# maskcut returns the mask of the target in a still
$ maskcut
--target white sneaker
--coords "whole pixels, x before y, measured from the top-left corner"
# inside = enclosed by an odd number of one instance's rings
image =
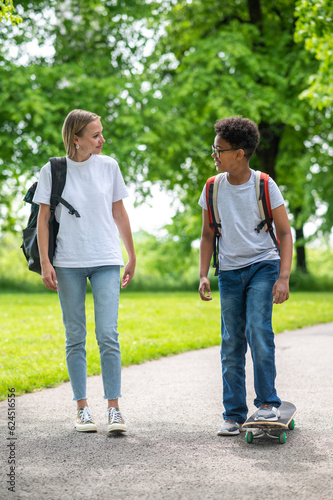
[[[217,434],[220,435],[238,435],[242,429],[242,425],[230,419],[228,419],[224,421]]]
[[[77,415],[75,423],[75,427],[77,431],[86,432],[95,432],[97,431],[97,427],[93,420],[92,414],[90,408],[88,407],[84,407],[79,409],[77,412]]]
[[[257,421],[276,421],[280,418],[280,414],[279,409],[273,406],[274,405],[265,404],[261,405],[257,412],[255,417],[254,420]]]
[[[119,407],[112,407],[107,409],[106,413],[108,426],[108,433],[113,432],[117,433],[122,432],[126,432],[127,430],[126,422],[125,418],[122,414],[119,409]]]

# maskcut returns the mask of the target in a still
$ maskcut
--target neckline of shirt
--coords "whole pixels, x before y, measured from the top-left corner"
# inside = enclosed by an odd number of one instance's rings
[[[90,163],[95,159],[93,158],[97,155],[92,155],[86,160],[81,162],[77,162],[73,160],[66,156],[67,165],[73,166],[76,167],[81,167],[86,165]]]
[[[232,184],[228,181],[227,174],[226,172],[225,174],[225,178],[227,185],[234,189],[240,189],[248,186],[252,182],[255,177],[255,174],[253,169],[249,169],[251,170],[251,174],[249,179],[246,183],[240,184],[234,185],[236,184]]]

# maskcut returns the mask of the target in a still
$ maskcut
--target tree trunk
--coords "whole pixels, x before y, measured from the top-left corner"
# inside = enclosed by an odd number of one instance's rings
[[[248,0],[248,8],[250,16],[250,19],[251,23],[256,25],[259,29],[261,34],[263,29],[262,22],[262,14],[261,9],[260,0]]]
[[[260,141],[259,145],[257,149],[257,155],[259,159],[260,163],[260,170],[267,173],[275,180],[276,176],[275,171],[276,158],[279,150],[279,144],[284,126],[283,124],[273,126],[265,122],[261,122],[259,126],[260,137]]]
[[[284,127],[283,124],[270,126],[268,123],[263,122],[259,124],[260,139],[260,143],[257,150],[257,155],[260,162],[260,170],[267,173],[275,180],[275,171],[276,159],[279,149],[279,144]],[[305,252],[304,237],[303,226],[296,229],[296,247],[297,269],[307,273],[306,255]],[[301,211],[301,209],[294,211],[295,219],[297,219],[297,213]]]
[[[296,262],[297,264],[296,269],[300,271],[302,271],[306,273],[309,271],[307,269],[306,258],[304,241],[304,237],[303,226],[300,227],[295,230],[296,234]],[[300,242],[299,244],[297,243]]]

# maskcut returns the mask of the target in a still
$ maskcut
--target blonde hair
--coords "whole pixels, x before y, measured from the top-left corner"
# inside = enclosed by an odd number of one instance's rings
[[[67,116],[64,122],[62,130],[63,141],[64,143],[67,155],[69,158],[73,159],[76,151],[74,143],[74,135],[81,137],[83,135],[85,127],[92,121],[101,118],[97,114],[87,111],[79,109],[75,109],[70,112]]]

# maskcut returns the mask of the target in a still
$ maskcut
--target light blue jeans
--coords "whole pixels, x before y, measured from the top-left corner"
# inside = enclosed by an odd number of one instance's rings
[[[87,366],[85,345],[87,332],[86,327],[85,299],[86,297],[87,279],[90,280],[94,301],[95,323],[95,333],[100,352],[101,368],[105,399],[116,399],[121,396],[120,390],[121,382],[121,356],[117,329],[119,300],[120,266],[102,266],[89,268],[67,268],[55,267],[59,289],[59,295],[66,335],[66,358],[68,371],[75,401],[87,398],[86,390],[87,374]]]
[[[272,290],[279,274],[279,260],[259,262],[238,270],[222,271],[218,274],[221,305],[221,360],[222,366],[224,419],[231,419],[239,423],[243,423],[247,417],[248,410],[246,402],[245,367],[247,342],[250,346],[254,371],[254,383],[256,395],[254,402],[256,408],[265,403],[280,407],[281,401],[276,394],[275,383],[276,372],[275,363],[275,351],[274,334],[272,328]]]

